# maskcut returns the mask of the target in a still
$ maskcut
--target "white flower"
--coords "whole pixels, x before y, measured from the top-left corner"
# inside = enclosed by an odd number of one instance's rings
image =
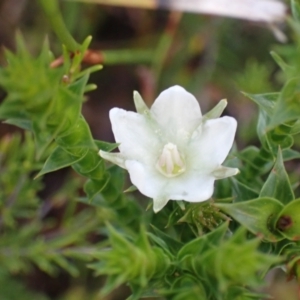
[[[171,10],[195,13],[218,15],[260,22],[265,22],[273,24],[275,22],[281,22],[285,20],[288,14],[288,9],[285,3],[287,1],[273,0],[178,0],[174,1],[156,1],[159,8],[163,8]],[[110,0],[110,5],[125,6],[131,6],[151,9],[155,8],[154,1],[130,1]],[[97,0],[98,3],[107,4],[108,0]]]
[[[267,23],[281,22],[285,20],[287,16],[287,6],[283,2],[275,0],[194,0],[190,1],[182,0],[176,0],[170,5],[173,10],[180,10],[184,11],[210,14],[230,17],[243,19],[260,22],[269,22]]]
[[[153,208],[156,213],[165,206],[169,200],[183,200],[191,202],[199,202],[207,200],[213,195],[214,180],[232,176],[238,174],[238,169],[221,166],[232,147],[237,124],[236,120],[231,117],[218,118],[228,103],[224,100],[220,101],[216,107],[203,117],[198,103],[194,96],[181,87],[175,86],[162,92],[149,110],[139,94],[134,91],[134,102],[138,113],[126,111],[118,108],[111,109],[110,118],[115,139],[119,146],[120,153],[110,153],[100,150],[100,156],[128,170],[131,181],[139,190],[143,194],[153,199],[154,203]]]

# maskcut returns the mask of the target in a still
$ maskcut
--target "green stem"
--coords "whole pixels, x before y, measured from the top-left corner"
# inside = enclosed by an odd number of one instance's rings
[[[99,53],[103,58],[103,64],[109,65],[120,64],[128,64],[147,63],[151,63],[153,55],[153,51],[151,50],[135,49],[123,49],[119,50],[106,50]]]
[[[168,22],[164,31],[161,36],[158,44],[156,48],[154,53],[152,63],[153,61],[153,69],[157,83],[158,83],[166,60],[170,49],[174,40],[175,34],[181,19],[182,14],[177,12],[171,12],[169,16]]]
[[[58,37],[60,41],[64,44],[69,51],[74,52],[78,50],[80,46],[79,45],[74,39],[71,35],[66,26],[63,20],[58,4],[57,0],[38,0],[44,11],[54,31]]]

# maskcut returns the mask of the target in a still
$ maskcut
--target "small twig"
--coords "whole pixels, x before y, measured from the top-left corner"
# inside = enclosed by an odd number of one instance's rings
[[[182,16],[181,12],[174,11],[169,14],[169,16],[168,21],[165,29],[164,32],[161,37],[153,57],[153,69],[155,74],[156,82],[158,82],[163,68],[171,47],[178,27]]]
[[[52,28],[61,42],[63,44],[66,46],[67,50],[74,53],[80,49],[80,45],[76,42],[68,30],[65,24],[61,14],[57,0],[39,0],[39,2],[45,13],[52,27]]]
[[[83,57],[82,62],[90,65],[107,64],[105,65],[122,64],[129,64],[146,63],[150,63],[152,59],[153,54],[153,50],[133,49],[109,50],[103,51],[88,49],[85,53]],[[58,67],[64,63],[62,55],[55,60],[50,64],[50,68],[54,68]]]

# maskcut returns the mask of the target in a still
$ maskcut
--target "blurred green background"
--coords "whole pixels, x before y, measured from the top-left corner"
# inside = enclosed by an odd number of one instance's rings
[[[249,93],[265,93],[279,90],[283,82],[282,74],[268,52],[273,49],[288,48],[288,44],[284,46],[277,41],[272,32],[266,25],[245,21],[204,15],[156,10],[117,7],[67,1],[61,1],[61,9],[67,26],[77,41],[82,42],[87,35],[93,35],[91,47],[95,58],[103,63],[104,69],[91,76],[90,81],[98,85],[97,90],[87,94],[83,109],[83,113],[91,128],[94,138],[114,142],[108,117],[109,110],[115,106],[134,111],[132,98],[133,90],[138,90],[150,106],[160,91],[175,84],[181,85],[196,96],[204,113],[225,97],[230,102],[224,114],[233,116],[238,120],[237,147],[242,150],[245,145],[258,144],[256,130],[257,110],[254,104],[244,97],[241,91]],[[68,169],[46,175],[43,179],[32,182],[33,173],[41,167],[26,151],[22,152],[22,148],[27,138],[26,147],[34,147],[24,133],[12,126],[5,124],[0,124],[1,141],[0,148],[0,198],[0,204],[14,196],[12,211],[18,204],[23,214],[14,216],[11,220],[1,221],[5,216],[5,205],[0,205],[0,234],[4,240],[6,232],[29,225],[36,228],[27,230],[45,238],[62,235],[77,235],[73,241],[92,244],[103,240],[101,233],[96,230],[97,222],[101,223],[101,216],[90,207],[77,203],[75,199],[81,195],[82,179]],[[104,283],[104,278],[94,277],[92,272],[79,260],[75,262],[79,272],[68,270],[69,273],[58,267],[51,271],[51,267],[35,262],[39,267],[31,266],[30,259],[36,253],[20,255],[16,261],[15,254],[2,247],[0,237],[0,300],[25,299],[51,299],[64,300],[103,299],[99,295],[98,290]],[[56,58],[61,55],[61,45],[53,33],[41,9],[35,1],[21,0],[1,0],[0,5],[0,42],[3,47],[15,50],[15,30],[21,31],[32,54],[38,54],[43,41],[47,35]],[[292,281],[287,284],[283,273],[276,270],[267,276],[268,290],[277,300],[299,299],[297,282]],[[130,293],[126,287],[121,287],[105,299],[123,300]],[[11,271],[7,274],[6,269],[1,267],[6,259]],[[16,235],[12,245],[24,237]],[[5,66],[5,60],[1,54],[0,61]],[[282,23],[280,30],[289,30]],[[74,232],[74,228],[82,228],[81,232]],[[94,63],[91,59],[86,61],[87,65]],[[40,227],[35,226],[38,217]],[[4,98],[4,91],[0,95]]]

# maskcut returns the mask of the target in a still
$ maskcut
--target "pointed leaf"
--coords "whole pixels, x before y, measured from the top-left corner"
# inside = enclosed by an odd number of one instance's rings
[[[295,135],[300,133],[300,120],[298,119],[297,121],[292,124],[292,128],[291,128],[289,133],[292,135]]]
[[[137,187],[133,185],[130,186],[130,187],[123,191],[123,193],[130,193],[136,191],[137,191]]]
[[[109,182],[109,176],[103,176],[105,177],[101,180],[93,180],[91,179],[86,182],[84,186],[84,192],[87,194],[89,202],[92,202],[95,196],[101,192],[107,186]]]
[[[61,147],[66,148],[81,148],[79,147],[89,148],[97,150],[97,148],[92,137],[89,126],[83,117],[82,115],[81,117],[79,117],[76,123],[69,131],[69,132],[62,136],[61,136],[55,140]]]
[[[88,151],[83,155],[81,155],[82,159],[77,163],[72,166],[76,172],[80,173],[84,176],[94,173],[94,176],[98,173],[97,178],[94,179],[102,179],[103,167],[103,162],[101,158],[99,156],[96,151],[89,149],[87,149]],[[92,172],[95,171],[98,170],[99,172]],[[86,151],[86,148],[82,150]]]
[[[300,90],[300,83],[298,78],[294,78],[287,82],[287,83],[284,87],[275,106],[274,113],[268,126],[268,130],[272,129],[281,124],[285,123],[289,121],[298,119],[300,114],[299,98]]]
[[[150,111],[148,107],[144,101],[141,95],[136,91],[134,91],[133,98],[134,98],[134,102],[137,113],[145,115],[150,115]]]
[[[36,178],[45,174],[64,168],[69,166],[79,161],[83,158],[85,154],[81,157],[75,156],[66,151],[61,147],[58,146],[52,153],[46,161],[42,169],[38,174]],[[89,149],[86,149],[86,153],[87,151]]]
[[[67,87],[76,95],[80,95],[81,97],[84,93],[85,88],[87,84],[89,78],[89,74],[86,74],[83,76],[78,80],[77,80]]]
[[[100,150],[98,154],[104,159],[120,167],[125,169],[126,168],[125,163],[126,160],[124,156],[120,153],[113,153]]]
[[[284,149],[282,152],[283,161],[289,161],[295,159],[299,159],[300,157],[300,152],[290,149]]]
[[[239,223],[247,228],[248,230],[257,235],[262,235],[264,239],[273,242],[281,240],[283,238],[280,233],[277,232],[275,226],[275,222],[283,207],[283,204],[275,199],[264,197],[248,201],[231,204],[226,204],[216,203],[215,205],[235,219]]]
[[[201,253],[206,248],[214,245],[217,246],[217,245],[223,238],[227,230],[228,226],[228,222],[224,222],[221,226],[209,233],[191,241],[182,247],[178,253],[178,259],[180,260],[184,258],[185,256],[190,255],[195,255]]]
[[[268,150],[267,151],[273,152],[273,150],[272,145],[270,141],[270,137],[267,130],[267,127],[269,123],[270,118],[267,113],[267,112],[263,110],[259,110],[258,120],[257,125],[257,134],[260,141],[264,148]],[[277,150],[277,146],[275,149]]]
[[[211,119],[219,118],[223,112],[226,107],[228,103],[226,99],[222,99],[219,103],[203,116],[202,120],[205,121]]]
[[[291,4],[293,19],[294,17],[295,21],[300,22],[300,4],[298,0],[291,0]]]
[[[237,179],[233,178],[231,179],[233,184],[232,185],[233,193],[235,197],[234,202],[239,202],[257,198],[259,194],[255,191],[249,187],[244,184],[240,182]]]
[[[239,172],[240,171],[236,168],[232,168],[221,166],[219,168],[215,169],[212,173],[213,176],[217,179],[221,179],[233,176],[238,174]]]
[[[263,110],[267,113],[267,115],[271,116],[273,112],[276,102],[279,96],[279,93],[275,93],[257,94],[250,94],[244,93],[244,95],[253,101]]]
[[[153,225],[151,225],[152,230],[154,231],[155,235],[149,234],[150,238],[152,238],[160,247],[168,249],[174,254],[178,252],[178,250],[182,247],[182,243],[174,239],[170,236],[166,234],[157,228]],[[158,237],[159,239],[158,241],[155,237]]]
[[[144,288],[139,286],[133,285],[135,286],[131,285],[132,295],[127,298],[126,300],[137,300],[141,299],[141,297],[143,293]]]
[[[284,166],[282,156],[281,150],[279,147],[276,161],[274,166],[271,172],[260,193],[260,197],[271,197],[277,199],[284,204],[286,204],[295,199],[294,193]]]
[[[108,152],[110,152],[116,149],[119,145],[119,143],[110,143],[98,140],[94,140],[95,143],[98,148],[98,149]]]
[[[1,102],[0,111],[0,119],[27,119],[28,117],[27,113],[25,112],[24,111],[24,106],[20,101],[16,101],[9,99],[5,99],[7,100],[2,103]]]
[[[3,123],[7,124],[14,125],[21,128],[25,130],[32,130],[31,121],[26,119],[8,119],[4,122]]]
[[[275,51],[271,51],[270,53],[273,58],[282,70],[284,73],[289,74],[289,72],[293,70],[293,68],[287,64],[286,63]]]

